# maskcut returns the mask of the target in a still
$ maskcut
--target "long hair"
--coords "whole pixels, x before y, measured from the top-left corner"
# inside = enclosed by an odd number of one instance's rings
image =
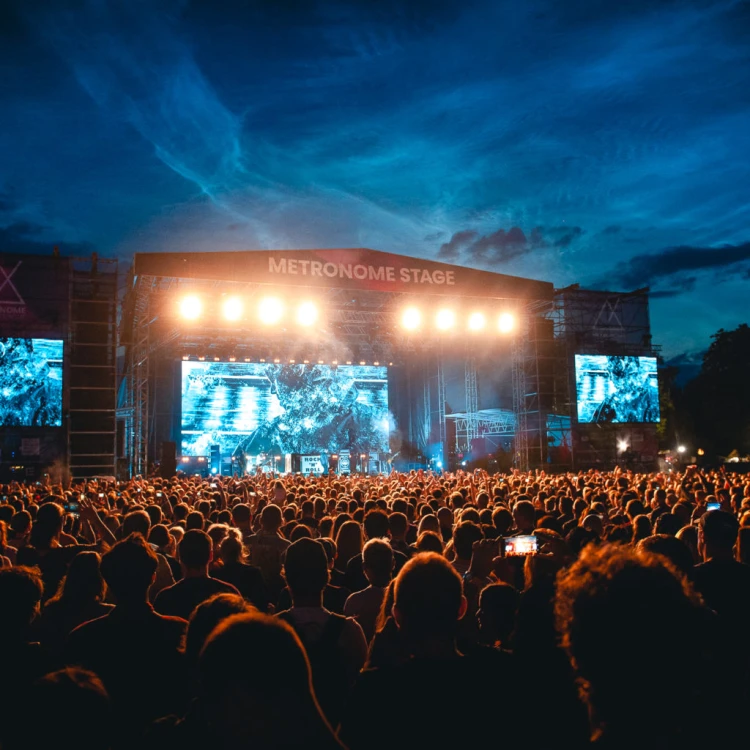
[[[363,535],[361,525],[355,521],[346,521],[340,528],[336,537],[336,546],[337,552],[335,565],[338,569],[342,569],[348,562],[352,558],[362,553],[363,544]]]
[[[29,544],[37,549],[47,549],[51,546],[52,542],[59,534],[62,529],[64,514],[63,508],[58,503],[44,503],[38,510],[36,520],[32,527]]]
[[[101,557],[96,551],[85,551],[76,555],[71,562],[67,574],[62,580],[55,595],[48,601],[48,605],[53,602],[59,602],[73,606],[80,606],[102,601],[106,592],[106,585],[100,571]]]

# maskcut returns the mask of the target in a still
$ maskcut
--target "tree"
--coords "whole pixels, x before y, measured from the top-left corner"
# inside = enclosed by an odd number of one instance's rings
[[[694,424],[696,447],[703,447],[707,452],[724,456],[735,450],[744,455],[750,453],[750,326],[743,324],[733,331],[720,330],[712,336],[712,343],[704,355],[701,373],[687,385],[683,395],[685,408]]]

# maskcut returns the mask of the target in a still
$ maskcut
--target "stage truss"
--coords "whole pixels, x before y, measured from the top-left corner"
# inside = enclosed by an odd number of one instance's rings
[[[174,316],[175,299],[180,295],[199,292],[206,295],[237,294],[250,303],[269,291],[269,285],[249,282],[206,281],[149,275],[131,276],[120,323],[120,344],[125,346],[126,362],[117,417],[124,423],[127,474],[146,475],[158,451],[153,440],[153,424],[159,398],[154,398],[155,379],[158,375],[155,359],[168,353],[175,359],[199,356],[240,361],[257,361],[261,357],[282,362],[360,362],[389,364],[422,354],[434,358],[437,378],[437,413],[440,440],[447,455],[447,420],[458,416],[446,414],[446,385],[443,367],[445,340],[436,334],[409,335],[399,326],[398,313],[407,302],[414,302],[414,294],[337,288],[314,291],[326,315],[325,325],[313,337],[284,329],[262,331],[257,327],[225,324],[218,320],[198,326],[187,325]],[[539,361],[544,342],[529,334],[539,327],[532,321],[553,316],[555,308],[551,300],[509,300],[517,322],[512,345],[513,404],[512,413],[515,432],[514,465],[521,469],[544,465],[546,458],[546,414],[551,410],[542,408],[545,385],[539,373],[550,363]],[[465,359],[465,409],[461,418],[461,442],[467,447],[489,424],[479,411],[476,360],[472,342],[461,346],[451,344],[451,355],[463,352]],[[464,296],[441,296],[441,304],[459,306],[467,301]],[[424,401],[430,403],[430,386],[425,382]],[[485,299],[485,303],[504,301]]]

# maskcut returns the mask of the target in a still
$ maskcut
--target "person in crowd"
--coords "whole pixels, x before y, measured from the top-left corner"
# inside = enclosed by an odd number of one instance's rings
[[[390,539],[390,530],[387,512],[380,509],[373,509],[365,516],[363,524],[364,534],[368,540],[379,538]],[[363,560],[361,555],[357,555],[348,561],[343,585],[353,593],[365,589],[369,584],[363,570]],[[405,555],[394,550],[394,570],[396,574],[408,559]]]
[[[244,598],[262,612],[266,611],[269,605],[262,574],[260,569],[246,562],[247,553],[242,540],[241,532],[237,529],[229,529],[219,548],[219,559],[221,564],[214,575],[219,580],[234,586]]]
[[[100,571],[101,556],[96,552],[86,551],[78,554],[71,562],[66,575],[63,579],[56,594],[45,603],[38,627],[38,634],[45,647],[54,653],[61,654],[68,634],[81,624],[110,613],[114,605],[105,603],[106,585]]]
[[[70,635],[66,647],[66,663],[88,669],[100,677],[113,702],[116,718],[127,738],[136,737],[148,722],[161,716],[181,710],[184,705],[184,665],[181,652],[182,641],[187,625],[185,619],[157,614],[148,600],[148,592],[155,578],[158,565],[156,553],[140,534],[134,533],[113,546],[101,559],[101,573],[116,603],[114,608],[109,614],[78,626]]]
[[[283,557],[290,543],[279,532],[283,520],[280,506],[273,504],[264,506],[260,514],[260,530],[246,539],[250,552],[249,562],[260,569],[270,601],[276,601],[284,585],[281,573]],[[279,482],[274,491],[275,496],[279,494],[279,485],[282,491],[284,486]]]
[[[592,737],[598,748],[647,748],[720,746],[731,723],[720,707],[726,696],[718,695],[712,679],[710,649],[704,638],[713,636],[699,599],[685,579],[663,556],[618,545],[597,547],[590,544],[558,580],[554,610],[565,648],[580,682],[590,716]],[[659,710],[643,711],[646,706]]]
[[[111,750],[117,739],[116,727],[113,722],[111,701],[100,679],[92,672],[77,668],[69,667],[47,674],[36,681],[27,694],[22,716],[17,716],[13,722],[13,735],[3,747],[7,750],[48,750],[53,747],[74,747],[78,750]]]
[[[362,553],[364,573],[369,583],[368,587],[349,596],[344,607],[344,614],[348,617],[353,617],[361,626],[368,643],[372,640],[375,632],[376,622],[381,609],[386,590],[393,574],[394,552],[389,543],[382,539],[371,539],[365,545]]]
[[[511,636],[514,631],[519,600],[519,594],[513,586],[504,582],[488,584],[480,593],[479,606],[476,615],[479,627],[480,641],[483,645],[498,649],[508,649],[511,642]]]
[[[315,690],[324,713],[333,727],[337,725],[344,698],[352,686],[365,661],[367,652],[367,642],[361,627],[354,619],[335,614],[324,608],[322,600],[324,589],[329,580],[328,560],[323,546],[316,540],[304,538],[293,543],[287,550],[284,566],[284,576],[291,592],[292,608],[279,613],[278,617],[289,623],[297,633],[305,648],[310,659]]]
[[[334,585],[343,586],[345,580],[347,565],[352,558],[361,554],[364,545],[362,527],[358,522],[351,520],[346,520],[339,528],[335,539],[336,547],[336,555],[331,578]]]
[[[54,667],[54,661],[33,635],[32,626],[39,614],[43,591],[43,582],[39,568],[17,567],[0,569],[0,647],[2,651],[2,669],[0,673],[0,747],[13,736],[13,732],[18,716],[23,714],[25,694],[33,682]]]
[[[733,514],[722,510],[706,512],[698,521],[698,550],[704,562],[695,566],[692,572],[693,584],[708,606],[717,612],[733,639],[750,627],[750,566],[736,560],[735,553],[739,529],[739,523]]]
[[[461,577],[444,557],[433,553],[418,554],[405,564],[395,580],[393,616],[412,659],[395,667],[365,670],[358,680],[343,718],[340,733],[342,741],[352,750],[368,748],[461,747],[479,747],[498,740],[496,721],[468,721],[465,712],[458,710],[434,714],[434,693],[436,685],[486,686],[487,666],[473,657],[464,656],[457,651],[455,641],[458,625],[466,610]],[[506,705],[513,713],[515,702],[511,698],[511,688],[501,670],[492,670],[492,690],[482,689],[472,690],[471,713],[472,717],[497,716],[497,707]],[[379,721],[372,718],[388,715],[393,706],[408,706],[410,710],[400,713],[398,722]],[[516,738],[512,722],[508,720],[502,739],[512,747]]]
[[[258,611],[241,596],[225,593],[215,595],[198,605],[194,610],[189,620],[185,637],[184,650],[188,668],[194,670],[197,666],[199,655],[212,631],[224,620],[233,615]]]
[[[162,590],[153,602],[157,612],[187,620],[195,608],[202,602],[219,593],[239,594],[238,589],[233,585],[209,576],[209,566],[212,559],[212,542],[208,534],[200,530],[194,529],[186,532],[180,544],[180,560],[184,577],[176,583]]]
[[[280,619],[257,613],[245,613],[227,617],[213,630],[201,652],[198,665],[199,688],[195,707],[182,721],[165,723],[155,727],[144,746],[146,750],[168,747],[196,750],[208,747],[223,748],[248,748],[288,750],[335,750],[342,747],[321,709],[311,681],[311,667],[304,648],[293,628]]]

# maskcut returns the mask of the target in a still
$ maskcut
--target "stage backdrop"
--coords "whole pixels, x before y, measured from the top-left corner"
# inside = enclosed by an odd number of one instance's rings
[[[363,289],[372,291],[448,295],[500,299],[553,299],[553,285],[549,283],[367,249],[336,249],[253,251],[195,253],[139,253],[134,256],[134,271],[136,276],[143,275],[203,280],[240,281],[268,284],[314,287]]]

